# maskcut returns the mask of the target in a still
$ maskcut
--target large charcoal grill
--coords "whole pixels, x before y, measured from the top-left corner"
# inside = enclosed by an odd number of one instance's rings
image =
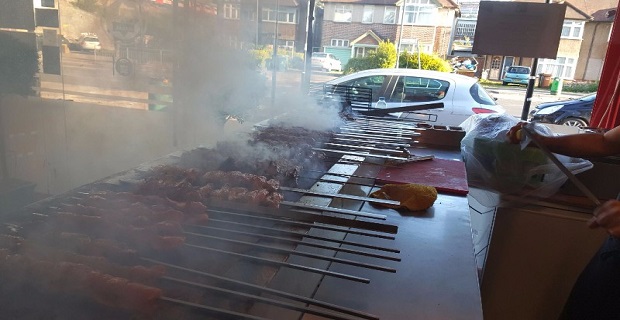
[[[402,266],[399,247],[393,244],[398,236],[398,222],[390,219],[382,208],[371,205],[366,197],[376,186],[373,178],[386,161],[408,161],[406,149],[419,134],[414,123],[386,122],[369,117],[343,126],[331,140],[314,146],[316,151],[325,153],[322,166],[302,169],[294,187],[282,187],[285,198],[279,209],[219,201],[207,203],[210,220],[207,226],[184,226],[187,244],[176,252],[163,254],[153,253],[139,255],[145,266],[157,264],[167,266],[167,275],[156,284],[164,290],[164,297],[155,319],[295,319],[311,316],[329,319],[378,319],[382,317],[369,312],[363,297],[332,296],[329,288],[335,284],[339,287],[350,287],[354,293],[358,287],[381,281],[387,275],[397,273]],[[157,166],[195,163],[191,155],[205,151],[197,149],[181,154],[176,154],[32,205],[13,217],[11,228],[18,229],[17,234],[38,231],[25,226],[32,213],[51,214],[66,202],[79,203],[80,199],[99,192],[125,192]],[[53,309],[59,313],[59,318],[78,318],[87,313],[94,319],[129,319],[133,314],[83,301],[79,298],[58,299],[39,292],[39,299],[46,302],[38,314],[26,315],[20,307],[13,305],[16,318],[35,319]],[[7,301],[9,292],[4,292],[1,301]],[[29,295],[32,288],[26,287],[23,295]],[[349,139],[355,139],[357,143],[345,144]],[[388,127],[392,128],[384,134],[379,133]],[[339,197],[339,193],[351,195]]]

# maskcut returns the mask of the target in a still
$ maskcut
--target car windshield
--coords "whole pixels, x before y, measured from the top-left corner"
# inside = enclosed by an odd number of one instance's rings
[[[482,86],[477,83],[474,83],[470,89],[470,93],[474,100],[479,103],[485,105],[496,105],[495,101],[487,92]]]
[[[327,54],[323,53],[314,53],[312,56],[316,58],[326,58],[327,56]]]
[[[526,67],[510,67],[508,71],[510,73],[524,74],[528,74],[530,73],[530,69]]]

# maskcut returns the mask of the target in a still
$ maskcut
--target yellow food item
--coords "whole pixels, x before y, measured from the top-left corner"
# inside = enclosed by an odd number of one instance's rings
[[[406,208],[411,211],[426,210],[432,206],[437,198],[437,191],[435,187],[419,184],[386,184],[380,189],[370,194],[370,196],[375,198],[400,201],[400,205],[380,204],[380,205],[395,209]]]

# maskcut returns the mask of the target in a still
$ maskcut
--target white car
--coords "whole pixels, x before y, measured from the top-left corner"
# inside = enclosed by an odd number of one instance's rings
[[[311,58],[312,69],[313,68],[327,71],[331,71],[333,70],[338,71],[342,71],[342,64],[340,60],[334,55],[329,53],[321,52],[313,52]]]
[[[451,73],[424,70],[397,68],[399,69],[373,69],[361,71],[337,78],[326,82],[324,90],[329,93],[330,88],[338,88],[338,92],[349,89],[348,100],[352,96],[370,100],[367,105],[371,108],[394,108],[442,102],[444,108],[418,110],[414,112],[390,113],[394,116],[435,125],[450,126],[458,126],[471,115],[483,113],[504,113],[505,109],[497,105],[495,101],[479,83],[477,78]],[[365,95],[357,93],[365,91]]]
[[[101,49],[101,45],[98,37],[96,34],[88,33],[82,33],[78,41],[78,43],[79,47],[83,50],[87,50],[92,51]]]

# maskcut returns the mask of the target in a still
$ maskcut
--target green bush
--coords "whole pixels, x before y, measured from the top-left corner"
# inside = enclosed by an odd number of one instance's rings
[[[448,72],[453,71],[449,63],[449,62],[434,54],[420,53],[420,59],[421,69],[426,70],[432,70],[444,72]],[[405,68],[418,69],[418,53],[409,53],[406,51],[400,55],[399,62],[399,68]]]
[[[585,93],[595,92],[597,91],[599,86],[599,82],[597,81],[595,82],[572,82],[564,83],[563,86],[562,90],[566,92]]]
[[[343,70],[343,74],[347,74],[368,69],[381,68],[391,68],[395,67],[397,53],[395,45],[387,40],[380,43],[376,51],[371,52],[365,57],[352,58],[348,61]]]

